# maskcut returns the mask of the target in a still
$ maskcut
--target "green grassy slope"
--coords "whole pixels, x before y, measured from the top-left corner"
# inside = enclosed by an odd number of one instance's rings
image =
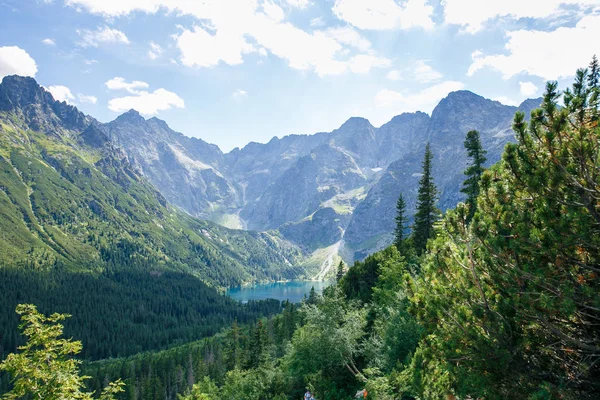
[[[229,230],[212,223],[195,219],[167,205],[164,199],[127,162],[119,157],[119,152],[108,145],[98,148],[88,146],[75,131],[62,136],[32,131],[13,113],[0,113],[0,265],[25,265],[47,268],[59,261],[74,270],[104,270],[108,268],[124,268],[161,269],[191,273],[214,285],[231,285],[255,279],[294,277],[302,272],[291,266],[300,253],[292,246],[269,235]]]

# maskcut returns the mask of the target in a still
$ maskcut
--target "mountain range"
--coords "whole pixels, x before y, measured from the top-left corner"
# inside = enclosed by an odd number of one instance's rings
[[[256,279],[301,276],[306,269],[312,277],[320,267],[322,276],[341,258],[350,263],[388,245],[392,240],[396,199],[402,192],[412,215],[425,143],[430,142],[434,155],[434,176],[439,192],[439,207],[443,210],[464,199],[459,191],[467,161],[463,144],[465,133],[472,129],[479,130],[490,164],[497,161],[505,144],[513,139],[511,124],[516,111],[529,112],[540,104],[540,99],[529,99],[517,107],[507,106],[467,91],[452,92],[437,105],[431,115],[422,112],[402,113],[377,129],[365,118],[352,117],[336,130],[308,135],[291,135],[273,139],[264,144],[253,142],[224,154],[217,146],[172,130],[165,122],[155,117],[146,119],[133,109],[104,125],[65,103],[57,101],[31,78],[8,76],[0,83],[0,128],[3,132],[0,159],[6,180],[12,181],[15,187],[0,182],[6,208],[23,229],[18,230],[22,242],[44,242],[52,259],[75,257],[70,253],[95,254],[91,258],[102,258],[101,251],[88,252],[89,243],[81,243],[81,228],[68,219],[85,220],[88,227],[96,224],[111,225],[104,220],[110,215],[116,225],[128,225],[135,234],[115,235],[113,241],[135,241],[135,235],[152,238],[158,229],[181,246],[181,234],[192,248],[197,241],[214,249],[216,259],[204,264],[230,266],[218,271],[205,265],[193,267],[217,282],[232,283]],[[37,210],[55,197],[60,205],[73,204],[70,209]],[[57,235],[77,236],[72,248],[62,249]],[[161,237],[161,246],[151,241],[169,261],[170,243]],[[52,194],[45,194],[39,188],[41,179],[48,179]],[[263,258],[256,259],[247,249],[265,248]],[[173,257],[183,265],[191,259]],[[20,248],[21,244],[11,243],[6,249]],[[3,251],[12,257],[19,251]],[[18,239],[4,237],[7,243]],[[245,271],[237,276],[235,269]]]
[[[105,126],[112,140],[126,152],[129,158],[169,201],[193,215],[233,228],[263,231],[277,230],[287,239],[297,244],[308,254],[318,252],[324,261],[331,253],[342,256],[347,263],[359,259],[391,243],[394,226],[395,204],[399,194],[404,193],[410,212],[414,207],[423,151],[426,143],[430,141],[434,156],[434,174],[440,194],[439,207],[444,210],[457,204],[463,197],[459,191],[467,161],[463,143],[465,135],[471,128],[480,131],[483,144],[488,153],[488,164],[498,161],[504,145],[513,139],[512,122],[515,112],[521,110],[527,115],[540,104],[541,99],[529,99],[517,107],[504,105],[467,91],[451,92],[437,105],[430,116],[424,112],[402,113],[377,129],[365,118],[352,117],[336,130],[308,135],[291,135],[273,139],[264,144],[254,142],[225,154],[216,146],[171,130],[164,121],[155,118],[145,119],[132,109]]]

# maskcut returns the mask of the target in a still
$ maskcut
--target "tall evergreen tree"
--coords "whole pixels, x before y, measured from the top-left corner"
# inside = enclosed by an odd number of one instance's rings
[[[428,239],[433,235],[433,224],[438,218],[440,213],[436,206],[437,198],[437,190],[433,180],[432,171],[432,161],[433,155],[430,148],[430,144],[427,143],[425,151],[424,160],[422,164],[422,176],[419,183],[417,202],[417,209],[415,215],[415,220],[413,232],[413,243],[417,254],[422,254],[426,247]]]
[[[339,262],[336,275],[336,281],[339,282],[340,282],[344,275],[344,262],[342,261]]]
[[[588,74],[588,86],[592,89],[598,89],[600,82],[600,66],[596,55],[594,55],[589,65]]]
[[[399,195],[396,206],[396,215],[395,219],[396,223],[394,244],[399,251],[401,251],[403,247],[405,236],[404,238],[404,233],[406,229],[407,222],[406,211],[406,204],[402,194]]]
[[[240,368],[242,364],[243,359],[242,354],[242,331],[239,326],[235,319],[227,336],[227,346],[225,350],[225,357],[228,369],[233,369]]]
[[[470,222],[476,210],[477,204],[477,200],[480,190],[479,183],[482,175],[485,170],[483,166],[487,159],[485,156],[487,152],[482,147],[479,131],[472,130],[467,133],[464,143],[468,156],[471,160],[471,164],[463,173],[468,177],[463,183],[463,188],[460,190],[467,195],[466,203],[469,207],[467,218],[467,222]]]
[[[262,320],[258,320],[256,327],[253,331],[249,346],[248,363],[248,368],[257,368],[265,364],[269,358],[268,349],[268,334]]]
[[[318,300],[318,296],[315,290],[314,285],[310,290],[308,298],[306,302],[307,304],[311,304],[312,305],[317,304]]]

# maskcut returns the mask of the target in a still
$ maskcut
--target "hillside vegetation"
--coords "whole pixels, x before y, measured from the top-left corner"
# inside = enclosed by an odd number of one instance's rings
[[[406,228],[406,193],[398,193],[395,244],[354,264],[345,274],[341,264],[336,283],[319,296],[312,292],[302,305],[284,304],[283,313],[248,324],[233,323],[229,329],[217,336],[164,351],[90,363],[83,368],[94,377],[88,383],[95,391],[122,377],[125,392],[114,393],[117,398],[230,400],[299,399],[308,388],[319,400],[350,399],[364,389],[375,399],[597,399],[600,395],[600,261],[600,129],[598,64],[595,58],[589,70],[578,70],[572,88],[560,93],[555,82],[548,83],[541,108],[532,112],[529,124],[521,111],[514,116],[515,144],[507,144],[500,162],[484,171],[480,168],[485,156],[478,131],[465,132],[465,146],[470,158],[463,187],[468,201],[441,215],[436,206],[438,190],[431,173],[433,157],[430,147],[426,146],[416,203],[414,227]]]

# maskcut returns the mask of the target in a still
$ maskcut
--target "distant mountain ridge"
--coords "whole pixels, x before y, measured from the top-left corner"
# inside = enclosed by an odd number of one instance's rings
[[[135,160],[143,172],[170,201],[194,215],[233,227],[257,230],[278,230],[287,238],[301,245],[308,253],[342,242],[337,248],[347,261],[362,257],[390,243],[396,197],[404,192],[411,209],[413,205],[423,149],[426,142],[431,142],[435,157],[435,176],[440,192],[440,209],[450,208],[463,198],[459,191],[467,159],[462,145],[467,130],[476,129],[481,132],[484,146],[488,151],[490,163],[497,161],[504,145],[512,139],[511,123],[516,111],[521,110],[527,114],[541,103],[541,99],[529,99],[518,107],[504,105],[467,91],[456,91],[442,99],[430,116],[422,112],[400,114],[377,129],[365,118],[351,117],[336,130],[308,135],[291,135],[273,139],[263,144],[253,142],[224,154],[215,146],[198,139],[192,139],[170,130],[164,122],[154,118],[145,120],[138,114],[134,123],[125,122],[127,113],[106,125],[112,137]]]

